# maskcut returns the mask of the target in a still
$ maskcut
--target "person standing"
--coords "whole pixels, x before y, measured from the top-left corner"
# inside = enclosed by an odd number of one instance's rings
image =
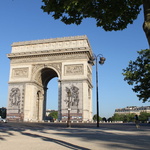
[[[139,124],[139,120],[138,115],[135,115],[135,122],[137,130],[139,128],[140,128]]]

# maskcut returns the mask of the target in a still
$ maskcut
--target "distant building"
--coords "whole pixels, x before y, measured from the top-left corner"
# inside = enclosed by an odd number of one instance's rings
[[[129,114],[134,113],[138,115],[141,113],[139,112],[145,112],[150,113],[150,106],[143,106],[139,107],[135,106],[126,106],[128,107],[124,108],[115,109],[115,113],[120,114]]]

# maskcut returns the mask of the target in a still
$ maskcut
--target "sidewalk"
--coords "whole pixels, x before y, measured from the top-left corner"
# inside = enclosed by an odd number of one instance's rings
[[[143,131],[139,129],[132,131],[126,131],[114,130],[95,128],[90,129],[88,128],[50,128],[52,129],[34,130],[29,130],[31,129],[17,131],[19,130],[18,129],[8,130],[6,129],[0,130],[0,150],[111,150],[149,150],[150,146],[150,130],[145,130]]]

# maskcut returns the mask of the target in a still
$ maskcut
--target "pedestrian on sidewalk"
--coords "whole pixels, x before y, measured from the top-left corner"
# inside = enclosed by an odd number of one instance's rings
[[[138,115],[135,115],[135,122],[137,130],[139,128],[140,128],[139,124],[139,120]]]

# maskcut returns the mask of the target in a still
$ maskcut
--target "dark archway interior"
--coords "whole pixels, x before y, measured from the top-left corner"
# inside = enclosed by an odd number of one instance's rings
[[[42,83],[44,88],[47,88],[47,85],[50,80],[55,77],[58,77],[57,73],[52,69],[48,68],[45,68],[41,70]]]

